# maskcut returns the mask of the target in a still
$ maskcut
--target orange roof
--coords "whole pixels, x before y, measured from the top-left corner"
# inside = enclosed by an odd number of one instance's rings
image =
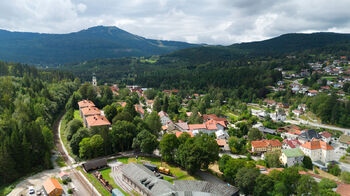
[[[162,130],[165,130],[169,127],[165,125],[163,127],[162,125]]]
[[[210,120],[211,119],[218,121],[223,121],[224,123],[228,121],[227,120],[226,118],[220,118],[218,117],[214,114],[209,114],[207,115],[203,115],[203,120],[206,121]]]
[[[79,102],[78,101],[79,108],[92,107],[96,106],[95,105],[92,101],[88,100],[83,100]]]
[[[136,112],[143,114],[144,114],[144,110],[141,105],[137,104],[134,105]]]
[[[225,146],[227,143],[225,139],[216,139],[218,145],[221,146]]]
[[[101,112],[98,108],[94,107],[86,107],[81,109],[82,111],[83,116],[99,115],[101,114]]]
[[[282,145],[280,141],[276,139],[274,140],[268,140],[252,141],[251,143],[252,147],[256,148],[260,148],[269,146],[276,147],[282,147]]]
[[[211,130],[213,129],[217,129],[217,126],[215,125],[219,124],[224,127],[226,127],[226,125],[224,121],[220,121],[212,119],[211,119],[206,122],[205,123],[205,124],[207,128],[207,129]]]
[[[119,104],[123,107],[125,107],[127,103],[125,102],[119,102]]]
[[[266,169],[266,167],[261,165],[256,165],[257,168],[262,169]]]
[[[62,187],[56,179],[55,179],[49,178],[51,179],[46,180],[43,185],[47,193],[49,194],[58,189],[62,191],[63,191],[63,188]]]
[[[176,134],[176,137],[180,137],[181,134],[185,133],[185,132],[177,131],[175,134]],[[191,132],[193,131],[186,131],[186,133],[187,133],[191,135],[189,136],[194,137],[193,133]]]
[[[329,150],[334,150],[334,148],[328,144],[326,142],[315,139],[312,140],[312,141],[304,143],[305,144],[301,145],[302,147],[312,150],[320,149]]]
[[[206,129],[207,128],[205,124],[190,124],[188,125],[189,129],[189,130],[204,129]]]
[[[289,134],[300,135],[301,133],[301,131],[299,130],[295,130],[297,131],[288,131]]]
[[[155,103],[154,102],[154,100],[147,100],[146,103],[151,104]]]
[[[106,126],[111,125],[111,124],[105,116],[99,115],[92,115],[94,116],[90,116],[86,117],[86,120],[89,127],[98,126]]]
[[[309,93],[315,93],[315,94],[319,92],[316,90],[309,90]]]

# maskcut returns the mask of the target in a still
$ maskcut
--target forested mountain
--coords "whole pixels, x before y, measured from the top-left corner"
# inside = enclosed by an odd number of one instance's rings
[[[71,74],[55,71],[50,72],[36,69],[36,68],[13,63],[9,64],[0,61],[0,160],[0,185],[5,185],[29,173],[52,167],[51,158],[51,151],[54,146],[52,127],[53,122],[64,108],[66,102],[70,96],[78,87],[79,81],[73,82],[73,78]]]
[[[270,39],[262,41],[235,44],[228,46],[207,46],[180,50],[168,55],[174,57],[184,58],[194,63],[201,63],[209,61],[224,60],[233,60],[261,56],[269,56],[288,55],[308,50],[330,50],[330,49],[338,51],[345,48],[349,49],[350,39],[350,34],[328,33],[316,33],[308,34],[295,33],[291,34],[286,34]]]
[[[13,32],[0,30],[0,60],[33,64],[52,65],[71,62],[77,62],[101,58],[115,58],[131,56],[146,56],[164,54],[180,49],[197,46],[183,42],[169,41],[164,41],[148,39],[127,32],[116,27],[97,26],[88,29],[73,33],[65,34],[43,34],[35,33]]]

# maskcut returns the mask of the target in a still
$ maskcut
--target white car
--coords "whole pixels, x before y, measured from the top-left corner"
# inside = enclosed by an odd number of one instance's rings
[[[30,195],[35,194],[35,190],[33,186],[29,186],[28,189],[29,189],[29,193]]]

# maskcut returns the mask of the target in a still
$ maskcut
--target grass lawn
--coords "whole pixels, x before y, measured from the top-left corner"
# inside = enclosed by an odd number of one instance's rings
[[[106,180],[111,184],[113,188],[117,188],[118,189],[123,193],[125,194],[123,195],[130,195],[128,194],[122,190],[119,186],[115,184],[114,179],[110,176],[111,170],[111,168],[106,168],[108,169],[99,170],[105,180]]]
[[[337,77],[335,75],[334,77],[330,76],[328,77],[323,77],[320,79],[325,79],[331,81],[335,80]]]
[[[254,106],[247,106],[248,109],[261,110],[265,110],[263,108],[259,108]]]
[[[335,176],[322,170],[317,168],[317,171],[320,173],[317,175],[323,176],[321,177],[327,178],[334,181],[338,181],[339,183],[340,179],[339,181],[338,177]]]
[[[82,118],[81,118],[79,110],[75,110],[74,113],[74,119],[77,119],[81,121],[82,122],[83,122]]]
[[[232,113],[228,112],[224,114],[226,115],[225,116],[231,117],[230,118],[234,121],[238,121],[238,116]]]
[[[175,180],[200,180],[200,178],[196,176],[192,176],[186,171],[185,171],[178,167],[174,165],[166,164],[168,163],[164,162],[161,165],[161,162],[159,158],[143,157],[138,157],[138,161],[134,158],[118,158],[117,161],[119,161],[125,164],[130,163],[138,163],[142,164],[143,162],[147,162],[155,165],[165,167],[169,169],[170,169],[171,174],[175,175],[176,177],[174,178],[170,178],[172,177],[165,176],[164,179],[172,183]]]
[[[87,173],[80,167],[77,168],[77,169],[82,172],[85,176],[93,185],[97,190],[98,192],[104,196],[109,196],[112,194],[106,190],[102,185],[92,174],[88,173]]]

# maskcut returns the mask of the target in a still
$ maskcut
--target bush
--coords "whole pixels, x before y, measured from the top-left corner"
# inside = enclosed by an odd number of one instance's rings
[[[341,178],[342,182],[347,183],[345,184],[350,184],[350,172],[343,171],[341,174]]]
[[[68,189],[67,193],[68,191],[68,194],[72,194],[73,193],[72,189]]]

